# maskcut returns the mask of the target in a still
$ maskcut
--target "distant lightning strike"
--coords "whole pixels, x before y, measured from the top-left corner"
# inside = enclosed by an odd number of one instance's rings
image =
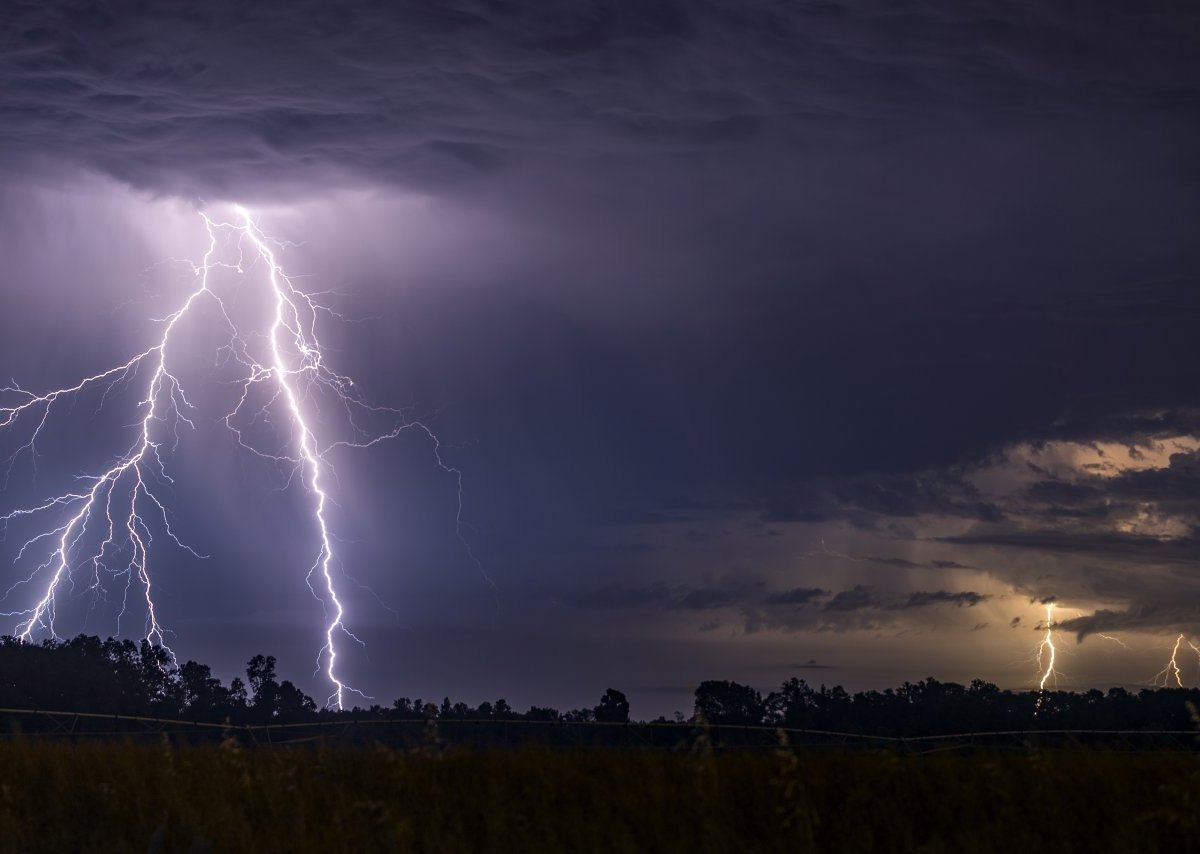
[[[1097,636],[1105,640],[1107,640],[1116,644],[1127,650],[1132,649],[1123,640],[1111,635],[1100,633]]]
[[[1046,605],[1046,615],[1044,624],[1045,633],[1038,645],[1035,654],[1039,677],[1039,691],[1045,691],[1048,682],[1053,682],[1057,688],[1057,672],[1055,667],[1057,652],[1054,642],[1053,602]]]
[[[1186,643],[1188,647],[1200,657],[1200,648],[1192,642],[1187,640],[1185,634],[1180,633],[1175,640],[1169,659],[1165,667],[1155,675],[1152,681],[1154,685],[1165,688],[1170,686],[1173,681],[1177,688],[1183,688],[1182,675],[1182,670],[1179,664],[1178,657],[1182,645]],[[1198,669],[1198,679],[1200,679],[1200,669]]]
[[[1154,677],[1154,683],[1163,687],[1168,687],[1173,678],[1177,687],[1182,687],[1181,670],[1178,664],[1177,657],[1180,648],[1186,637],[1181,633],[1176,639],[1167,665]]]
[[[9,473],[16,458],[26,452],[36,461],[38,442],[55,406],[93,387],[103,388],[101,407],[112,390],[147,370],[151,372],[138,407],[143,410],[132,445],[104,472],[79,478],[82,486],[0,516],[0,529],[20,519],[66,510],[66,518],[29,538],[19,549],[17,560],[48,541],[51,553],[29,575],[9,588],[4,596],[48,573],[43,592],[31,608],[0,613],[18,619],[16,634],[27,642],[40,630],[57,639],[55,620],[58,601],[78,566],[90,566],[89,589],[97,599],[105,594],[104,573],[125,580],[119,620],[127,612],[129,591],[135,580],[145,603],[145,640],[168,649],[155,607],[150,568],[152,520],[176,546],[202,557],[174,535],[166,506],[154,493],[154,485],[173,482],[164,465],[162,450],[178,445],[178,425],[195,426],[188,413],[195,408],[169,366],[176,357],[172,336],[200,300],[211,300],[227,328],[230,340],[221,350],[244,369],[238,402],[223,419],[240,446],[262,457],[290,466],[311,497],[312,527],[318,541],[317,554],[305,577],[310,590],[325,606],[327,622],[317,664],[334,688],[326,704],[342,709],[349,686],[338,676],[338,641],[342,636],[358,640],[345,625],[345,607],[335,584],[336,560],[327,512],[331,500],[324,475],[333,472],[325,454],[335,446],[366,448],[413,428],[433,441],[436,464],[459,481],[459,531],[462,527],[461,473],[443,462],[437,436],[424,424],[405,420],[398,410],[367,405],[357,395],[352,380],[328,368],[315,330],[320,313],[334,313],[294,286],[279,263],[271,243],[247,211],[237,206],[235,222],[218,221],[201,212],[210,243],[201,263],[192,267],[199,282],[176,311],[167,316],[158,342],[120,365],[86,377],[73,385],[38,395],[13,384],[0,390],[18,401],[0,408],[0,430],[28,419],[34,424],[29,436],[9,459]],[[223,297],[210,285],[210,273],[218,267],[243,273],[260,263],[265,266],[272,305],[264,354],[253,355],[250,336],[241,333]],[[333,441],[321,448],[308,401],[317,392],[331,393],[343,408],[358,439]],[[239,420],[265,418],[274,405],[282,405],[291,427],[288,451],[264,450],[247,441]],[[355,414],[386,414],[399,424],[379,435],[370,436],[356,424]],[[222,235],[233,238],[238,256],[236,262],[215,260]],[[84,547],[90,524],[97,524],[103,537],[98,544]],[[252,402],[259,386],[267,386],[269,396],[261,406]],[[116,555],[128,553],[128,560],[114,565]]]

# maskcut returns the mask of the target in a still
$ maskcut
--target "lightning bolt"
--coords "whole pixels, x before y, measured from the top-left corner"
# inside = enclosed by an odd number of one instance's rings
[[[1181,669],[1178,663],[1178,656],[1181,646],[1186,642],[1188,646],[1200,656],[1200,648],[1186,639],[1184,634],[1180,633],[1174,643],[1167,665],[1157,673],[1152,681],[1154,685],[1164,688],[1169,687],[1172,679],[1177,687],[1182,688]]]
[[[39,540],[56,537],[55,546],[47,559],[24,582],[30,582],[39,572],[54,567],[44,593],[31,609],[3,612],[4,616],[23,618],[15,630],[21,640],[29,641],[39,627],[57,637],[54,624],[59,587],[71,571],[71,554],[84,536],[89,521],[102,504],[106,536],[97,549],[85,557],[93,568],[93,592],[101,591],[100,571],[107,568],[106,554],[117,538],[118,523],[113,514],[115,498],[124,511],[123,525],[131,556],[123,568],[114,572],[126,579],[121,617],[125,611],[129,588],[135,576],[142,585],[146,604],[145,639],[169,649],[157,617],[148,567],[149,547],[154,538],[141,508],[148,503],[161,514],[165,531],[178,546],[197,554],[172,534],[166,508],[152,490],[150,476],[155,471],[167,482],[171,482],[160,455],[161,442],[154,439],[154,427],[169,418],[193,424],[180,409],[191,407],[179,381],[167,368],[167,353],[173,331],[198,299],[208,292],[207,274],[178,310],[167,317],[159,343],[112,369],[86,377],[76,384],[37,396],[15,385],[1,389],[25,397],[19,404],[0,408],[0,429],[12,426],[23,414],[37,414],[37,422],[28,440],[9,457],[9,474],[17,456],[26,451],[36,457],[37,442],[56,403],[94,385],[104,384],[106,393],[148,363],[152,373],[139,407],[146,408],[133,446],[102,474],[79,479],[90,488],[60,494],[32,507],[18,509],[0,517],[3,526],[21,516],[33,516],[62,506],[73,510],[65,524],[27,540],[18,551],[17,560]],[[123,483],[128,485],[124,497],[118,491]]]
[[[144,639],[171,652],[155,606],[150,561],[156,528],[176,546],[199,558],[205,557],[175,536],[167,507],[155,488],[174,483],[163,460],[179,443],[179,426],[196,427],[190,413],[195,409],[172,367],[178,359],[175,337],[202,301],[212,304],[225,328],[229,340],[220,350],[226,363],[239,365],[241,389],[234,406],[221,420],[241,448],[289,469],[288,483],[299,482],[308,493],[317,552],[304,581],[325,610],[326,621],[316,666],[333,687],[326,705],[343,709],[347,692],[359,693],[338,676],[339,640],[360,640],[347,628],[345,604],[337,589],[336,576],[345,572],[336,558],[328,512],[332,499],[327,482],[336,477],[327,455],[335,447],[367,448],[413,429],[430,439],[437,466],[456,479],[458,490],[457,530],[471,560],[495,589],[464,538],[462,472],[444,462],[441,443],[433,431],[421,422],[407,420],[400,410],[369,405],[359,397],[353,380],[329,368],[316,332],[322,314],[342,317],[296,286],[277,260],[277,244],[266,236],[246,209],[235,205],[236,219],[222,222],[200,212],[209,241],[201,263],[191,265],[197,282],[178,309],[164,318],[159,341],[121,364],[67,386],[37,395],[15,384],[0,389],[12,402],[0,407],[0,431],[28,421],[33,427],[8,460],[7,479],[17,458],[27,453],[37,465],[38,442],[53,414],[86,392],[102,390],[99,410],[116,388],[148,374],[138,406],[141,413],[131,445],[103,472],[78,478],[79,486],[0,516],[0,530],[25,517],[52,520],[19,547],[16,562],[48,545],[49,553],[28,575],[11,586],[0,600],[42,578],[41,593],[32,607],[0,613],[17,619],[16,636],[28,642],[40,631],[58,639],[55,622],[58,601],[80,567],[88,566],[93,603],[107,594],[106,575],[124,580],[119,621],[129,608],[129,592],[136,582],[145,610]],[[259,265],[265,267],[271,307],[264,334],[246,335],[235,321],[229,298],[212,285],[211,273],[219,268],[242,274]],[[314,412],[322,394],[331,395],[345,413],[354,437],[322,443]],[[247,437],[248,427],[267,422],[281,409],[288,426],[284,449],[263,448]],[[359,425],[359,417],[388,417],[393,426],[372,435]],[[234,261],[216,259],[223,240],[237,250]]]
[[[1035,655],[1039,679],[1039,690],[1045,692],[1047,683],[1052,681],[1056,689],[1058,673],[1055,668],[1057,651],[1054,642],[1053,602],[1046,605],[1046,615],[1044,623],[1045,633],[1042,639],[1036,648]]]

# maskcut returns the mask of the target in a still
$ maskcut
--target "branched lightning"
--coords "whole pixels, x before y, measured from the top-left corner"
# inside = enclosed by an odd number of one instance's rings
[[[349,687],[338,674],[339,640],[358,639],[347,627],[345,606],[337,588],[337,575],[344,574],[336,557],[328,515],[332,499],[327,485],[334,473],[327,454],[336,447],[367,448],[414,429],[432,441],[436,465],[455,478],[458,489],[457,523],[461,539],[463,526],[462,473],[444,461],[442,443],[427,425],[406,419],[400,410],[369,405],[359,397],[353,380],[329,368],[316,331],[321,314],[340,316],[294,285],[277,259],[279,244],[267,238],[248,211],[236,206],[234,221],[220,221],[201,213],[209,244],[201,262],[192,266],[197,282],[177,310],[165,317],[158,342],[115,367],[90,375],[75,384],[36,395],[15,383],[0,389],[10,402],[0,406],[0,431],[30,423],[29,433],[7,461],[6,479],[19,455],[28,454],[36,464],[39,441],[52,415],[86,391],[101,390],[100,407],[117,387],[146,376],[133,440],[104,472],[78,477],[79,486],[0,516],[0,531],[19,520],[46,518],[49,522],[20,546],[16,560],[48,547],[44,559],[6,591],[4,599],[26,585],[39,584],[41,591],[32,607],[0,613],[18,619],[16,635],[29,642],[39,631],[57,639],[55,620],[58,601],[81,568],[88,568],[88,588],[96,599],[107,595],[106,575],[123,581],[119,620],[128,610],[130,589],[136,584],[145,609],[145,640],[170,650],[155,607],[150,558],[156,529],[176,546],[203,557],[174,534],[167,506],[155,489],[172,482],[163,457],[179,445],[179,424],[194,428],[193,405],[172,367],[188,355],[176,342],[176,333],[202,301],[212,304],[224,325],[229,341],[221,349],[225,362],[240,367],[240,392],[233,408],[220,419],[243,449],[288,468],[288,483],[299,482],[308,492],[317,553],[304,578],[309,589],[325,608],[326,623],[316,665],[334,687],[327,704],[342,709]],[[236,324],[227,296],[213,286],[211,273],[218,268],[241,273],[265,266],[270,308],[264,332],[249,336]],[[338,402],[355,436],[322,443],[316,415],[322,394]],[[281,447],[263,449],[245,430],[282,412],[288,427]],[[372,435],[358,423],[361,416],[388,417],[394,426]],[[223,239],[236,250],[235,261],[216,259]],[[463,537],[470,559],[483,571]]]
[[[1200,647],[1188,640],[1184,634],[1180,632],[1174,643],[1166,666],[1156,674],[1152,681],[1154,685],[1165,688],[1170,686],[1173,681],[1176,687],[1183,688],[1182,676],[1182,671],[1178,661],[1178,655],[1184,642],[1200,659]],[[1198,669],[1198,679],[1200,679],[1200,669]]]
[[[54,622],[59,589],[72,568],[72,555],[93,515],[102,511],[105,537],[96,549],[82,558],[94,569],[90,587],[96,594],[102,590],[101,571],[110,569],[105,558],[115,543],[119,522],[114,516],[114,498],[119,505],[130,557],[122,567],[111,572],[126,579],[121,616],[125,611],[129,587],[135,576],[142,586],[146,605],[145,640],[167,647],[154,605],[148,559],[153,535],[142,509],[148,503],[161,514],[164,530],[177,545],[194,553],[172,533],[166,509],[151,488],[150,475],[155,472],[166,482],[171,482],[160,455],[161,441],[154,438],[155,425],[164,422],[174,431],[177,422],[192,423],[182,411],[191,406],[177,378],[167,368],[167,352],[173,330],[197,300],[207,292],[207,275],[178,310],[167,317],[160,342],[115,368],[87,377],[74,385],[37,396],[15,385],[0,390],[24,397],[18,404],[0,408],[0,428],[10,427],[27,412],[37,420],[28,440],[9,458],[9,472],[17,456],[26,451],[36,456],[36,446],[55,404],[94,384],[106,384],[106,394],[116,384],[132,377],[143,365],[150,364],[151,376],[139,406],[145,409],[133,446],[102,474],[79,478],[89,488],[62,493],[32,507],[18,509],[0,517],[4,526],[19,516],[32,516],[63,506],[71,511],[66,523],[28,539],[18,551],[18,561],[31,546],[44,539],[52,539],[55,545],[47,559],[22,583],[31,582],[40,571],[53,568],[44,593],[32,608],[1,613],[22,618],[17,627],[17,636],[26,641],[41,627],[57,638]],[[128,481],[126,495],[119,495],[118,488]]]

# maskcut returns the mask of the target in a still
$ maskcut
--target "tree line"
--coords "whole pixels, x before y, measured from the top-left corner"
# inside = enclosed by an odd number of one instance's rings
[[[10,637],[0,638],[0,707],[155,717],[235,724],[314,722],[341,717],[442,721],[508,721],[623,724],[631,722],[629,700],[619,689],[607,688],[595,706],[562,711],[536,705],[521,713],[502,699],[473,706],[445,698],[439,703],[401,697],[388,706],[378,705],[341,712],[322,709],[289,680],[279,680],[274,656],[256,655],[247,662],[245,675],[225,684],[205,665],[191,660],[179,665],[167,650],[149,643],[81,635],[73,639],[32,644]],[[645,723],[686,723],[716,727],[775,727],[899,737],[990,731],[1065,729],[1090,730],[1191,730],[1200,724],[1200,689],[1168,689],[1064,691],[1009,691],[979,679],[964,685],[930,678],[891,689],[850,694],[840,687],[814,686],[793,677],[765,695],[751,686],[723,680],[707,680],[696,686],[692,713]]]

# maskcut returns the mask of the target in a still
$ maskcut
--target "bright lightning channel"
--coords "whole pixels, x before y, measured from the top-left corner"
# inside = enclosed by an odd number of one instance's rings
[[[1035,656],[1039,677],[1039,690],[1044,692],[1048,682],[1053,682],[1056,689],[1058,674],[1055,667],[1057,652],[1054,641],[1053,603],[1047,603],[1046,608],[1046,615],[1044,623],[1045,633],[1042,639],[1037,646]]]
[[[39,631],[58,639],[55,617],[64,585],[74,585],[73,572],[88,565],[93,604],[106,593],[104,574],[125,581],[117,625],[128,609],[130,588],[136,583],[145,604],[144,640],[162,646],[173,657],[155,607],[150,562],[153,533],[151,519],[175,546],[203,558],[174,534],[166,504],[154,493],[155,484],[172,484],[162,454],[178,447],[178,425],[195,426],[189,415],[194,408],[173,368],[175,334],[201,300],[214,304],[230,338],[221,351],[242,368],[241,393],[234,408],[221,419],[243,449],[289,467],[311,497],[311,521],[320,546],[304,580],[324,607],[327,620],[316,665],[333,687],[326,705],[344,709],[346,692],[358,693],[338,675],[338,641],[344,637],[359,641],[347,627],[345,607],[336,587],[337,562],[327,512],[331,499],[326,484],[332,468],[326,454],[335,447],[366,448],[414,429],[430,439],[437,465],[456,479],[459,503],[456,521],[462,536],[462,473],[444,462],[439,438],[423,423],[406,420],[400,410],[369,405],[359,398],[353,380],[328,368],[315,328],[321,313],[341,317],[296,287],[278,262],[274,245],[246,209],[235,205],[236,221],[218,221],[201,212],[209,243],[201,263],[192,265],[198,283],[177,310],[165,317],[158,342],[119,365],[84,378],[73,385],[40,394],[29,392],[15,383],[0,390],[17,402],[0,406],[0,430],[24,421],[34,424],[28,436],[8,460],[8,473],[19,456],[27,452],[36,462],[39,441],[56,405],[73,401],[86,390],[102,387],[101,408],[114,388],[149,370],[133,442],[106,471],[77,478],[81,486],[0,516],[0,531],[21,518],[63,515],[22,544],[15,559],[19,564],[27,553],[49,544],[49,555],[26,576],[11,586],[1,599],[49,574],[33,606],[0,614],[18,618],[16,637],[30,642]],[[251,344],[261,336],[246,335],[237,325],[224,297],[212,286],[210,272],[221,268],[243,273],[260,263],[266,267],[272,310],[266,333],[266,352],[255,356]],[[357,438],[321,444],[307,401],[321,391],[332,393],[346,413]],[[290,424],[289,451],[262,450],[246,439],[238,419],[269,419],[269,409],[281,403]],[[395,426],[376,435],[368,435],[355,421],[355,414],[387,415]],[[215,260],[221,237],[232,237],[238,256],[235,262]],[[268,391],[268,401],[251,414],[253,396],[261,385]],[[85,547],[89,525],[96,525],[104,536],[97,545]],[[116,556],[127,553],[129,559],[114,564]]]
[[[1155,686],[1165,688],[1170,687],[1172,680],[1175,684],[1175,687],[1182,688],[1183,684],[1181,676],[1182,671],[1178,661],[1178,656],[1181,648],[1184,643],[1200,658],[1200,647],[1188,640],[1184,634],[1180,632],[1175,641],[1169,659],[1165,667],[1155,675],[1152,681]]]

